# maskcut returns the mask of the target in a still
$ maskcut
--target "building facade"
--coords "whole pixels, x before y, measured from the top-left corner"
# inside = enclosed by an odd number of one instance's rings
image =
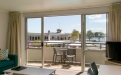
[[[64,33],[60,32],[63,31],[61,29],[57,29],[57,32],[53,33],[55,32],[50,32],[48,29],[48,33],[44,33],[44,40],[48,41],[53,40],[69,40],[71,35],[71,33]],[[27,37],[29,41],[41,40],[41,33],[28,33]]]

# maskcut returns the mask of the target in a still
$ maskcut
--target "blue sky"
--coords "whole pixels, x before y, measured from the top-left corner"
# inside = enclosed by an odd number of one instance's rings
[[[71,33],[73,29],[75,29],[79,31],[81,31],[81,15],[72,15],[70,16],[62,16],[46,17],[44,19],[44,32],[47,33],[49,29],[51,33],[52,32],[57,32],[55,31],[59,28],[62,29],[62,33]],[[87,15],[86,18],[86,31],[91,30],[94,32],[98,31],[102,31],[102,32],[106,33],[106,14],[97,14],[95,15]],[[41,18],[29,18],[27,21],[28,29],[27,29],[29,33],[41,33]]]

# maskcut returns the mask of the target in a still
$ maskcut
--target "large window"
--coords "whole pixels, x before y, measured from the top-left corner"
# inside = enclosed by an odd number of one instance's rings
[[[106,46],[105,47],[106,37],[106,14],[94,14],[90,15],[86,15],[86,50],[104,50]]]
[[[82,43],[81,42],[81,15],[72,15],[70,16],[60,16],[48,17],[44,17],[44,46],[49,47],[64,47],[62,46],[69,47],[80,48]],[[90,15],[86,15],[86,46],[86,50],[104,50],[106,46],[105,47],[106,37],[106,14],[92,14]],[[28,18],[27,21],[27,47],[30,48],[41,48],[41,18]],[[62,45],[65,43],[66,41],[66,45]]]
[[[59,51],[59,48],[69,48],[73,48],[75,51],[77,57],[75,63],[76,63],[80,62],[81,64],[84,65],[85,64],[84,59],[86,59],[86,61],[88,64],[91,60],[89,60],[89,62],[87,60],[91,58],[94,62],[95,62],[99,61],[97,60],[98,56],[100,60],[100,56],[94,52],[93,54],[93,51],[85,51],[85,54],[82,54],[84,53],[83,50],[98,50],[100,51],[96,51],[100,53],[101,49],[102,50],[105,50],[106,46],[105,44],[106,40],[106,29],[107,19],[106,19],[107,14],[93,14],[89,15],[78,15],[60,16],[47,17],[37,18],[27,18],[27,39],[26,37],[28,52],[27,58],[28,62],[34,61],[39,62],[40,62],[39,65],[45,65],[44,62],[44,61],[48,61],[52,62],[53,61],[52,57],[53,54],[54,56],[53,47],[57,47],[57,51],[63,53],[65,52]],[[44,34],[43,31],[41,33],[41,23],[43,28],[44,25]],[[81,24],[81,18],[83,22]],[[43,44],[44,46],[45,47],[40,46]],[[82,57],[85,55],[86,57],[87,58]],[[94,58],[92,57],[97,57],[97,58],[92,59]],[[45,41],[42,44],[41,42]],[[81,29],[82,27],[82,31],[81,33]],[[52,47],[52,48],[48,48],[48,47]],[[83,58],[80,59],[80,57],[81,57]],[[102,55],[102,53],[101,53],[101,57]],[[45,55],[45,56],[42,55],[46,54]],[[82,65],[82,68],[84,67]],[[37,49],[40,48],[42,49]],[[86,22],[86,26],[85,24]],[[86,43],[85,41],[86,39]],[[42,20],[42,23],[41,22]],[[81,25],[82,24],[84,25]],[[32,56],[33,55],[35,56]]]

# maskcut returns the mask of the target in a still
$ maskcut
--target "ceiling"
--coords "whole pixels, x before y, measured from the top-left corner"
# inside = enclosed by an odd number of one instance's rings
[[[86,7],[87,8],[91,7],[100,6],[110,5],[112,3],[118,2],[120,1],[121,3],[121,0],[0,0],[0,10],[8,11],[12,11],[27,12],[31,12],[46,11],[61,10],[73,9],[84,8]]]

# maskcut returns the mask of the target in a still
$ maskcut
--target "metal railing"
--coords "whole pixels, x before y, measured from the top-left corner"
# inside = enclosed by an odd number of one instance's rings
[[[81,42],[78,42],[72,43],[69,41],[44,41],[44,46],[47,47],[65,47],[69,48],[67,47],[76,48],[81,48]],[[104,42],[86,42],[86,46],[85,44],[87,50],[96,49],[101,49],[99,50],[104,49],[106,48],[106,43]],[[31,42],[33,41],[29,42],[28,41],[27,48],[41,48],[42,46],[41,47],[41,42]]]

